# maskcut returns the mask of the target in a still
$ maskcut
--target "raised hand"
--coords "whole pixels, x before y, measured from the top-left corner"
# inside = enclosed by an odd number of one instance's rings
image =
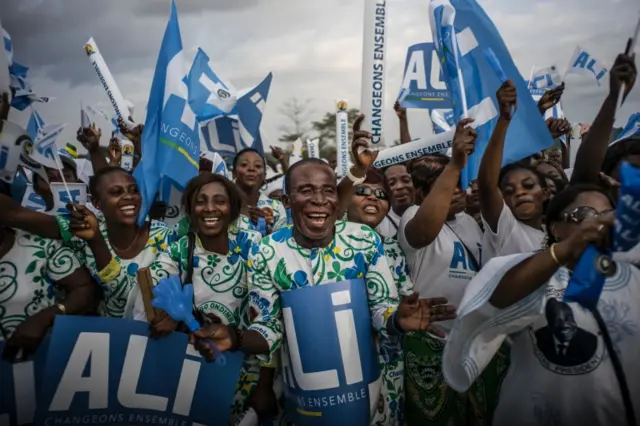
[[[86,241],[90,241],[101,235],[100,233],[98,221],[95,215],[84,205],[72,204],[68,204],[67,208],[70,213],[70,230],[74,236]]]
[[[394,104],[394,110],[396,114],[400,120],[403,120],[407,118],[406,108],[402,107],[401,107],[400,103],[397,99]]]
[[[637,75],[637,71],[635,61],[635,54],[631,55],[620,54],[616,59],[610,73],[610,96],[615,96],[616,101],[623,83],[624,85],[624,100],[626,98],[633,88]]]
[[[597,246],[602,246],[607,240],[610,233],[610,229],[614,223],[614,212],[595,217],[589,217],[582,221],[568,238],[556,244],[555,252],[560,263],[565,264],[578,261],[581,255],[588,245],[593,243]]]
[[[551,134],[554,139],[570,133],[571,131],[571,125],[569,121],[565,118],[555,118],[551,117],[545,121]]]
[[[354,121],[353,128],[353,137],[351,147],[351,153],[359,173],[360,173],[364,176],[375,161],[378,155],[378,151],[372,151],[368,149],[371,139],[371,135],[369,132],[360,130],[361,124],[365,117],[363,113]]]
[[[86,128],[80,128],[77,133],[77,139],[87,151],[92,152],[97,152],[100,147],[100,140],[102,133],[100,128],[96,127],[95,122]]]
[[[461,169],[465,167],[469,156],[474,152],[477,135],[476,131],[468,125],[474,121],[472,118],[464,118],[458,124],[453,138],[452,149],[452,164]]]
[[[565,88],[564,82],[556,87],[545,92],[542,96],[538,102],[538,108],[541,114],[543,114],[549,109],[553,107],[560,102],[563,93]]]
[[[274,146],[270,146],[270,147],[272,154],[276,160],[281,161],[284,159],[284,152],[281,148]]]
[[[514,84],[511,80],[507,80],[501,85],[496,94],[497,99],[499,107],[499,110],[501,117],[507,120],[511,120],[512,116],[517,109],[517,95],[516,88]]]

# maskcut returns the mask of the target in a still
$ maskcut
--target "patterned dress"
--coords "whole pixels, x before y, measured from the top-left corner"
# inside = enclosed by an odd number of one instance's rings
[[[0,259],[0,325],[2,329],[0,340],[4,340],[2,334],[10,335],[18,325],[34,314],[54,305],[59,294],[55,287],[54,283],[67,277],[82,266],[71,249],[63,245],[60,241],[46,239],[15,229],[15,241],[12,248]]]
[[[403,339],[399,337],[390,337],[386,335],[380,337],[378,342],[382,381],[382,390],[377,412],[371,424],[377,426],[398,426],[403,424],[404,416],[404,372]],[[398,291],[399,297],[405,297],[411,295],[413,291],[413,284],[410,279],[406,260],[402,250],[396,240],[392,238],[383,238],[385,256]]]
[[[203,248],[198,237],[194,248],[193,279],[195,304],[201,312],[217,316],[225,324],[229,324],[246,329],[249,321],[247,301],[247,258],[252,246],[258,244],[261,237],[259,233],[252,231],[236,230],[229,233],[229,251],[227,255],[208,252]],[[188,237],[185,236],[170,246],[167,253],[160,253],[155,262],[151,264],[150,268],[154,286],[160,279],[173,275],[180,275],[183,280],[186,274],[188,258]],[[231,413],[230,424],[234,424],[238,417],[248,409],[248,399],[257,384],[260,366],[255,357],[251,356],[246,358],[241,373]],[[147,321],[142,297],[137,296],[133,313],[134,319]]]
[[[146,244],[142,251],[133,259],[122,259],[114,251],[108,239],[106,222],[102,219],[99,223],[99,228],[111,253],[121,266],[120,274],[113,280],[109,282],[102,282],[98,276],[98,269],[93,252],[86,241],[73,237],[69,243],[79,260],[89,271],[100,285],[103,291],[103,299],[100,306],[101,316],[119,318],[130,317],[134,302],[133,291],[137,286],[137,273],[138,269],[150,266],[158,254],[167,250],[171,233],[169,229],[163,222],[151,221],[148,239]]]
[[[381,343],[389,339],[386,328],[387,320],[397,308],[398,300],[398,293],[384,253],[384,247],[377,233],[368,226],[338,220],[333,241],[328,246],[315,249],[307,249],[299,246],[293,237],[293,226],[287,226],[262,239],[260,246],[254,246],[249,261],[250,291],[250,304],[259,313],[249,328],[259,332],[269,343],[271,353],[257,356],[262,362],[270,362],[281,346],[284,334],[280,301],[280,293],[310,286],[328,284],[351,279],[365,278],[367,285],[368,298],[372,321],[372,325]]]

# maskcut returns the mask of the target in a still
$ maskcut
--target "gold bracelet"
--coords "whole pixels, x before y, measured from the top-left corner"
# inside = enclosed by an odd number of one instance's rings
[[[117,260],[116,257],[112,257],[112,258],[108,265],[102,270],[98,272],[98,276],[102,282],[106,283],[114,280],[120,274],[121,268],[120,264]]]
[[[560,267],[564,265],[559,261],[555,252],[555,249],[556,243],[553,243],[550,247],[550,254],[553,260],[559,268]]]

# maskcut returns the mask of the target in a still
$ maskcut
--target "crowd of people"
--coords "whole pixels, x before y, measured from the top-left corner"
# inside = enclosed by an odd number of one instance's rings
[[[157,202],[142,227],[136,222],[142,199],[133,175],[119,166],[118,144],[110,145],[109,160],[100,153],[101,131],[94,126],[79,129],[77,139],[88,152],[93,168],[87,205],[70,204],[66,215],[52,215],[25,209],[15,187],[3,183],[0,192],[0,320],[5,359],[18,362],[35,352],[58,315],[91,315],[147,321],[153,339],[188,330],[161,309],[149,309],[140,277],[144,269],[154,285],[173,274],[194,286],[194,305],[201,327],[190,340],[208,361],[216,357],[208,339],[221,351],[239,351],[246,354],[229,420],[233,426],[252,410],[264,424],[289,424],[281,396],[273,390],[282,378],[280,352],[286,335],[280,295],[303,288],[359,278],[364,279],[383,383],[370,425],[636,425],[640,417],[640,381],[632,379],[640,352],[640,312],[634,301],[640,300],[640,258],[635,252],[615,253],[605,269],[606,283],[596,310],[562,300],[572,269],[589,243],[608,249],[618,193],[619,167],[624,161],[640,168],[640,137],[633,136],[609,147],[618,94],[631,92],[637,75],[633,56],[619,55],[610,72],[610,90],[588,132],[583,135],[574,165],[569,168],[570,123],[565,119],[549,119],[546,124],[554,138],[567,137],[568,143],[503,167],[502,157],[511,119],[517,112],[517,92],[510,80],[496,92],[499,118],[483,154],[477,178],[468,188],[462,188],[460,176],[475,148],[477,136],[470,117],[457,122],[450,155],[438,153],[382,169],[372,167],[377,154],[367,149],[371,134],[360,129],[363,115],[354,123],[349,174],[338,181],[334,164],[313,157],[289,164],[283,150],[272,149],[281,164],[278,175],[266,182],[268,164],[256,149],[241,150],[233,159],[231,179],[213,172],[209,153],[203,153],[199,175],[190,180],[182,195],[182,219],[173,227],[165,225],[163,203]],[[48,182],[80,182],[73,157],[65,154],[61,170],[47,169]],[[134,166],[140,161],[142,125],[132,128],[120,121],[121,131],[135,145]],[[541,114],[561,101],[563,85],[546,92],[538,104]],[[33,187],[52,209],[50,184],[34,173]],[[403,143],[410,142],[406,111],[396,104]],[[1,114],[8,119],[7,97]]]

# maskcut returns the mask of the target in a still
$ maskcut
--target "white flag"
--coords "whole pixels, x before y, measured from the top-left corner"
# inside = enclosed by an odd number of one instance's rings
[[[562,83],[562,77],[558,71],[556,65],[552,65],[547,67],[540,67],[533,70],[530,82],[530,88],[539,89],[543,89],[547,88],[554,87]]]
[[[30,154],[30,157],[46,167],[57,169],[56,155],[58,155],[56,151],[56,145],[55,143],[57,138],[66,126],[66,124],[60,125],[46,125],[40,132],[33,143],[33,147]]]
[[[572,57],[565,75],[571,73],[592,76],[598,85],[600,85],[602,80],[609,70],[607,66],[602,62],[597,59],[591,54],[579,46],[577,46]]]

